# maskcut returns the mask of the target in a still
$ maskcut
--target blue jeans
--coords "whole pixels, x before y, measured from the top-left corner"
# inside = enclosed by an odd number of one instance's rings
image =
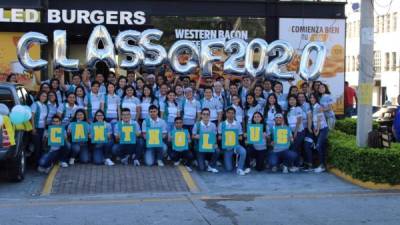
[[[211,159],[209,162],[209,166],[214,167],[216,167],[216,163],[218,159],[220,151],[217,147],[214,152],[210,153],[201,152],[197,151],[196,153],[197,159],[198,167],[200,171],[205,171],[206,169],[205,162],[205,158],[209,155],[211,155]]]
[[[327,141],[329,129],[328,128],[324,128],[319,131],[319,133],[316,143],[316,149],[318,153],[320,164],[326,165],[325,164],[326,157]]]
[[[46,168],[50,167],[51,166],[57,162],[59,160],[63,162],[67,162],[68,151],[63,147],[60,147],[60,149],[52,151],[50,151],[46,153],[40,158],[39,162],[39,166]]]
[[[112,157],[111,150],[112,145],[113,147],[113,143],[111,142],[107,143],[97,143],[93,145],[93,163],[97,165],[99,165],[103,164],[105,159],[110,158]]]
[[[116,144],[112,146],[112,151],[113,155],[123,158],[127,156],[131,156],[134,154],[135,154],[135,158],[134,159],[140,160],[142,157],[143,151],[143,139],[139,138],[136,140],[136,144]]]
[[[289,150],[284,150],[286,151],[276,152],[270,152],[269,155],[269,164],[271,167],[275,167],[279,165],[282,161],[284,165],[289,167],[293,165],[298,156],[296,152]]]
[[[88,163],[90,159],[89,152],[88,144],[87,143],[79,142],[77,143],[71,143],[71,157],[76,159],[79,155],[79,161],[82,163]]]
[[[161,160],[163,159],[164,149],[163,147],[158,147],[154,148],[146,148],[146,150],[144,158],[145,164],[148,166],[153,166],[156,160]]]
[[[246,159],[246,150],[240,145],[239,144],[236,148],[232,149],[226,149],[228,150],[223,149],[224,153],[224,161],[225,169],[228,171],[232,171],[234,167],[232,162],[232,158],[234,154],[237,154],[239,156],[238,165],[237,169],[244,169],[244,167]]]

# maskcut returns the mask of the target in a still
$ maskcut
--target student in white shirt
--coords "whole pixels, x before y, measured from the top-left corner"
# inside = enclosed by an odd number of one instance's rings
[[[103,164],[107,166],[113,166],[114,162],[111,160],[112,156],[112,147],[115,146],[112,140],[112,135],[113,131],[111,125],[105,121],[105,116],[104,112],[100,109],[94,113],[94,118],[93,122],[90,126],[92,127],[94,123],[104,123],[106,128],[106,133],[108,142],[106,143],[97,143],[93,144],[93,163],[99,165]],[[90,137],[93,138],[93,136]]]
[[[168,132],[172,131],[174,126],[175,120],[176,117],[180,116],[180,108],[176,100],[175,92],[171,91],[169,91],[167,97],[165,101],[161,101],[160,104],[161,118],[162,118],[166,121],[168,128]]]
[[[65,99],[64,93],[61,91],[60,86],[60,81],[57,79],[54,78],[50,80],[50,90],[55,92],[56,94],[58,104],[64,103],[63,102]]]
[[[79,161],[82,163],[88,163],[90,160],[90,156],[88,144],[88,141],[73,142],[72,139],[72,128],[71,124],[69,124],[67,130],[67,134],[69,138],[69,141],[71,141],[71,156],[69,160],[69,165],[74,165],[75,163],[75,159],[79,157]],[[85,111],[82,109],[77,109],[74,116],[71,121],[71,123],[74,122],[86,122],[87,120]],[[89,133],[89,127],[86,127],[86,131],[85,131],[88,136]]]
[[[326,169],[325,165],[327,145],[327,141],[329,130],[327,122],[324,114],[324,110],[318,102],[317,94],[313,93],[310,96],[310,102],[312,110],[312,118],[313,124],[312,122],[314,136],[316,137],[316,143],[315,147],[318,153],[319,159],[319,166],[313,172],[319,173],[324,172]],[[306,153],[307,151],[308,158],[307,162],[311,163],[312,155],[312,150],[306,148]]]
[[[238,143],[237,147],[233,148],[222,149],[224,154],[224,159],[225,169],[228,171],[232,171],[234,168],[232,161],[233,155],[236,154],[238,160],[237,165],[237,169],[236,171],[238,175],[244,175],[246,174],[244,170],[245,163],[246,159],[246,151],[243,146],[242,146]],[[231,107],[226,110],[226,120],[222,122],[218,125],[218,140],[222,140],[222,136],[225,129],[231,129],[236,130],[238,137],[238,142],[242,140],[243,131],[242,128],[241,124],[239,122],[235,121],[235,109]]]
[[[75,103],[76,100],[75,95],[74,93],[68,93],[67,96],[67,101],[64,103],[59,105],[57,112],[57,114],[61,119],[62,117],[62,124],[66,127],[69,125],[70,121],[74,115],[76,110],[78,109],[78,107]]]
[[[189,130],[190,134],[191,132],[193,127],[197,120],[199,120],[200,116],[201,108],[200,102],[193,98],[193,89],[191,88],[185,88],[185,98],[182,103],[181,110],[182,108],[182,115],[184,126],[184,128]]]
[[[305,127],[304,129],[302,118],[303,120],[303,110],[299,107],[297,103],[297,99],[295,95],[289,95],[288,98],[288,110],[286,114],[287,121],[290,128],[292,132],[292,135],[294,140],[291,146],[291,150],[297,152],[300,157],[301,155],[301,151],[304,143],[305,133]],[[296,162],[297,166],[302,166]]]
[[[50,91],[48,94],[48,99],[47,104],[48,112],[46,124],[47,125],[51,124],[52,120],[52,119],[57,113],[58,108],[59,104],[57,100],[57,97],[55,92],[54,91]]]
[[[122,96],[124,93],[125,88],[127,87],[127,82],[128,84],[127,78],[123,76],[118,77],[117,88],[116,92],[118,96],[122,98]]]
[[[141,138],[141,130],[139,125],[136,120],[131,120],[131,111],[127,108],[121,108],[121,120],[118,124],[114,129],[115,143],[112,148],[113,155],[117,156],[121,158],[121,163],[127,166],[131,159],[134,166],[140,166],[140,160],[142,156],[143,152],[143,143]],[[121,135],[120,131],[120,126],[125,124],[130,125],[134,125],[135,129],[136,139],[136,144],[125,144],[120,142]]]
[[[87,102],[87,97],[85,91],[85,89],[81,86],[79,86],[75,88],[76,103],[78,107],[85,110],[86,112]]]
[[[91,83],[91,93],[90,91],[87,95],[87,110],[89,121],[93,121],[95,112],[96,112],[101,109],[102,110],[104,110],[104,95],[99,92],[100,84],[99,82],[95,81]]]
[[[130,110],[131,118],[132,120],[139,121],[141,113],[140,101],[136,96],[135,90],[133,86],[129,85],[127,87],[126,85],[124,92],[122,96],[121,103],[121,109],[126,108],[127,108]]]
[[[196,123],[193,127],[192,133],[192,137],[195,141],[197,161],[199,170],[203,171],[207,170],[209,172],[216,173],[220,172],[216,168],[216,163],[218,159],[219,155],[219,150],[216,143],[213,147],[213,152],[208,153],[206,152],[200,152],[199,146],[200,142],[200,134],[203,132],[209,132],[215,135],[216,139],[217,129],[216,125],[209,120],[210,114],[210,110],[207,108],[205,108],[201,110],[201,121],[197,122]],[[208,164],[207,169],[205,163],[205,159],[207,155],[211,155],[211,159]]]
[[[208,87],[207,86],[204,90],[204,98],[200,100],[200,104],[202,109],[204,108],[208,108],[210,111],[211,112],[210,117],[211,122],[212,122],[217,125],[221,122],[222,118],[222,114],[223,106],[221,102],[221,101],[218,100],[218,98],[214,97],[212,92],[212,88]]]
[[[159,107],[159,104],[153,92],[153,90],[150,86],[146,85],[143,89],[143,94],[140,99],[141,101],[140,105],[141,111],[141,121],[142,121],[149,117],[149,107],[152,105]]]
[[[163,143],[164,146],[165,146],[167,135],[167,126],[164,120],[158,117],[158,115],[159,111],[157,106],[153,105],[152,104],[149,108],[149,117],[143,120],[142,126],[142,130],[143,138],[146,139],[146,134],[148,129],[151,128],[161,128]],[[145,163],[148,166],[152,166],[155,162],[156,161],[158,166],[162,167],[164,165],[163,161],[164,147],[151,147],[151,148],[146,147],[145,156],[144,155]]]
[[[34,149],[34,155],[35,163],[39,163],[38,162],[43,152],[43,148],[42,143],[43,136],[46,126],[47,117],[48,113],[47,100],[47,93],[43,91],[41,91],[38,95],[38,101],[34,102],[31,107],[32,113],[31,121],[32,123],[32,130]]]
[[[121,99],[120,98],[115,92],[115,85],[112,83],[108,83],[106,87],[107,87],[107,93],[104,97],[104,110],[106,117],[106,121],[110,123],[113,128],[114,128],[114,126],[118,121],[120,117],[120,103]]]

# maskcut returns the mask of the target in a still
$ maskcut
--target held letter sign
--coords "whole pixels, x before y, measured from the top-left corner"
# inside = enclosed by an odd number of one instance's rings
[[[146,146],[147,148],[151,148],[162,147],[163,146],[162,137],[162,132],[161,128],[147,128],[146,137]]]
[[[107,143],[107,135],[106,128],[107,130],[105,123],[101,122],[97,122],[92,124],[92,133],[91,131],[92,137],[91,142],[94,143]]]
[[[199,148],[199,152],[213,152],[215,151],[214,146],[216,141],[215,134],[216,133],[210,132],[201,132],[200,135]]]
[[[187,130],[186,129],[184,130],[173,130],[172,132],[172,136],[173,150],[178,151],[183,151],[188,150],[188,138],[189,134]]]
[[[136,129],[135,125],[131,124],[121,124],[120,122],[119,127],[120,131],[120,144],[135,144],[136,142]]]
[[[65,134],[64,127],[60,125],[53,125],[48,127],[48,145],[53,147],[57,147],[65,145],[64,144],[64,140]]]

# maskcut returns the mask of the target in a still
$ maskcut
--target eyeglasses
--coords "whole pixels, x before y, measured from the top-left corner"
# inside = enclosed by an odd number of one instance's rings
[[[202,113],[202,115],[211,115],[208,113]]]
[[[101,114],[97,114],[96,117],[100,117],[98,116],[103,117],[105,116]]]

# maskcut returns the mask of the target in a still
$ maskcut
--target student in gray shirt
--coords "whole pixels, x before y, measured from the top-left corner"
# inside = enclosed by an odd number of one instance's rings
[[[258,124],[262,125],[263,129],[263,131],[262,142],[257,144],[250,144],[247,149],[246,166],[246,170],[250,170],[250,163],[252,159],[255,159],[256,163],[255,169],[258,171],[261,171],[265,169],[265,162],[267,154],[267,126],[265,122],[264,123],[264,118],[262,114],[259,112],[255,112],[252,119],[251,124]],[[248,139],[250,134],[246,134],[246,136]]]
[[[211,87],[206,87],[204,90],[204,98],[200,100],[200,104],[202,109],[207,108],[210,110],[210,121],[217,125],[218,124],[219,124],[222,119],[222,114],[223,106],[222,104],[217,98],[213,97],[213,91]]]
[[[163,147],[146,147],[145,155],[144,160],[145,158],[145,164],[148,166],[152,166],[157,159],[157,165],[161,167],[164,166],[163,160],[164,148],[166,151],[166,144],[165,146],[167,135],[167,125],[165,121],[158,117],[158,113],[159,111],[157,106],[153,105],[152,104],[149,108],[149,110],[150,118],[145,118],[147,119],[143,120],[142,127],[142,133],[145,140],[146,138],[146,134],[148,129],[151,128],[161,128],[162,134],[163,143]]]
[[[235,148],[227,149],[223,149],[224,151],[224,162],[226,170],[230,171],[233,170],[232,159],[233,154],[235,154],[239,156],[238,164],[237,167],[237,171],[236,171],[238,175],[245,175],[244,169],[246,157],[246,151],[243,146],[242,147],[239,143]],[[232,129],[237,131],[238,138],[238,142],[243,139],[242,138],[243,132],[241,124],[239,122],[235,121],[235,109],[231,107],[226,110],[226,120],[218,125],[218,139],[222,141],[222,136],[225,129]]]
[[[136,121],[131,119],[131,114],[130,109],[126,108],[122,108],[121,112],[121,116],[122,120],[115,126],[114,130],[114,134],[116,142],[112,147],[113,155],[119,156],[121,159],[121,163],[128,166],[129,160],[133,159],[132,160],[132,164],[135,166],[140,166],[140,159],[143,153],[142,148],[143,150],[142,142],[140,138],[141,132],[140,125]],[[124,124],[130,125],[134,125],[135,129],[136,139],[136,144],[125,144],[120,142],[121,136],[120,132],[121,126],[126,125]]]
[[[196,142],[196,146],[200,146],[199,145],[200,134],[203,132],[210,132],[214,134],[217,134],[217,130],[216,125],[209,120],[210,116],[210,111],[208,108],[204,108],[201,112],[201,121],[196,123],[195,124],[192,131],[193,137],[193,138]],[[216,144],[214,146],[214,152],[206,153],[204,152],[200,152],[198,147],[196,147],[197,159],[198,166],[200,171],[206,171],[205,160],[206,155],[211,154],[211,160],[208,165],[207,170],[209,172],[216,173],[220,172],[216,169],[216,163],[219,155],[219,151]]]

